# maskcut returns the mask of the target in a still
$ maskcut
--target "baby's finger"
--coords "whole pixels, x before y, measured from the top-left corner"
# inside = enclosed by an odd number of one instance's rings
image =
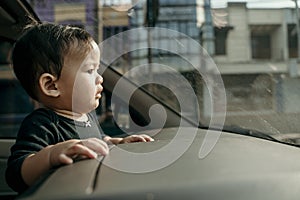
[[[79,156],[85,156],[89,158],[97,158],[97,154],[92,150],[82,144],[78,143],[76,144],[67,150],[66,150],[65,154],[67,154],[65,155],[71,158],[75,156],[81,155]]]
[[[155,140],[151,137],[147,135],[143,134],[144,135],[140,135],[148,142],[154,141]]]
[[[133,135],[132,138],[132,142],[147,142],[145,138],[143,136],[139,135]]]
[[[90,138],[85,140],[84,141],[83,139],[81,143],[90,149],[100,154],[105,156],[106,155],[109,153],[109,148],[106,142],[103,141],[97,138]]]
[[[59,163],[64,164],[72,164],[73,162],[73,160],[65,154],[61,153],[63,154],[60,154],[58,158],[59,162]]]

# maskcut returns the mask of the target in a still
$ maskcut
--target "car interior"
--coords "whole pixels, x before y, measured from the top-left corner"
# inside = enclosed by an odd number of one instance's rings
[[[200,199],[295,199],[299,199],[299,176],[300,162],[298,158],[300,149],[298,144],[289,144],[283,141],[294,134],[285,134],[269,135],[259,130],[259,126],[273,128],[263,117],[256,117],[252,118],[234,113],[230,116],[232,121],[241,120],[245,117],[245,124],[250,124],[257,129],[249,129],[241,123],[239,127],[214,124],[214,127],[202,125],[203,120],[211,120],[211,115],[204,119],[199,114],[200,110],[210,106],[202,102],[204,106],[196,110],[194,105],[189,106],[198,117],[195,121],[171,103],[177,104],[171,89],[167,88],[161,90],[172,102],[168,104],[151,90],[161,89],[157,84],[140,86],[124,75],[105,60],[100,61],[100,72],[104,79],[103,86],[109,93],[113,93],[118,106],[113,109],[114,114],[118,120],[101,122],[101,127],[104,133],[110,136],[126,136],[131,133],[144,133],[154,137],[155,142],[130,144],[110,145],[110,155],[105,157],[99,155],[97,159],[77,159],[73,165],[61,166],[50,171],[20,196],[7,185],[5,179],[6,162],[10,154],[10,149],[15,141],[19,126],[25,116],[40,105],[28,97],[14,76],[9,60],[9,54],[14,42],[22,33],[24,28],[31,20],[40,21],[39,17],[31,7],[28,0],[0,0],[0,45],[5,51],[0,58],[0,95],[2,104],[0,108],[0,199],[8,200],[17,198],[26,199],[123,199]],[[251,84],[258,78],[256,74],[244,74],[239,77],[239,81],[233,82],[233,75],[227,75],[224,79],[225,84],[232,84],[231,93],[234,97],[251,95],[253,87],[260,91],[260,87],[269,82],[268,75],[263,76],[263,85],[258,84]],[[178,72],[190,81],[199,81],[202,85],[204,76],[192,67]],[[206,150],[208,156],[201,157],[200,153],[205,142],[213,149]],[[174,162],[169,163],[160,168],[155,168],[157,163],[168,161],[174,158]],[[135,158],[144,154],[157,160],[141,160]],[[197,90],[199,94],[208,90],[197,82]],[[248,83],[237,88],[233,87],[243,80],[247,76]],[[238,98],[232,98],[238,102],[231,107],[241,104],[248,104]],[[144,165],[154,167],[152,169],[135,170]],[[127,91],[133,91],[128,102],[125,102]],[[295,120],[297,125],[297,118],[291,114],[291,118],[283,118],[287,121]],[[128,170],[120,169],[113,166],[123,166],[124,162]],[[191,99],[188,93],[182,92],[187,98]],[[131,153],[128,157],[124,156],[126,151]],[[209,131],[213,136],[207,137]],[[179,87],[181,92],[185,87]],[[162,127],[158,122],[164,122]],[[238,7],[240,3],[232,5]],[[177,133],[179,129],[183,135]],[[148,4],[153,1],[144,1]],[[222,113],[217,117],[222,118]],[[115,87],[119,92],[115,93]]]
[[[1,129],[0,134],[2,137],[0,140],[0,199],[12,199],[16,197],[16,193],[10,189],[6,183],[5,178],[6,161],[10,153],[10,148],[14,143],[14,139],[17,135],[18,127],[24,117],[35,108],[34,102],[33,102],[28,98],[23,99],[18,97],[24,96],[24,91],[15,78],[12,72],[9,62],[5,62],[1,65],[2,69],[0,75],[0,87],[6,89],[1,91],[1,98],[10,99],[9,101],[3,101],[9,104],[2,107],[3,111],[0,115],[0,119]],[[15,1],[5,0],[0,2],[0,38],[2,43],[9,43],[11,48],[13,43],[22,32],[22,28],[32,19],[39,21],[38,18],[26,1],[21,0]],[[157,98],[146,91],[142,88],[138,88],[133,82],[127,80],[126,84],[122,84],[122,91],[133,90],[135,91],[131,99],[129,111],[133,121],[130,126],[125,128],[129,132],[142,131],[132,124],[137,124],[142,127],[150,124],[151,120],[148,112],[149,108],[157,103]],[[119,81],[122,75],[115,70],[111,68],[104,63],[102,64],[105,69],[102,75],[104,77],[105,81],[103,85],[108,91],[112,91],[117,82]],[[164,127],[170,127],[179,125],[180,121],[180,117],[170,108],[166,110],[167,120]],[[105,133],[112,136],[125,134],[115,123],[113,126],[105,126],[105,123],[102,128]],[[161,115],[153,113],[158,119]],[[23,106],[15,106],[17,105],[25,105]],[[156,128],[155,126],[150,128]]]
[[[18,98],[24,92],[14,77],[7,58],[10,55],[7,55],[14,42],[22,32],[23,29],[28,20],[34,19],[38,19],[36,15],[26,1],[5,1],[0,1],[0,45],[5,45],[7,52],[5,52],[6,58],[1,58],[0,68],[1,66],[0,75],[1,98],[3,103],[1,107],[0,121],[1,127],[0,133],[1,137],[0,142],[0,199],[15,199],[16,193],[10,189],[6,183],[5,178],[6,161],[10,153],[10,148],[14,142],[14,138],[17,133],[17,128],[16,124],[20,124],[23,118],[29,111],[32,104],[29,99]],[[25,105],[23,106],[14,106],[16,105]]]

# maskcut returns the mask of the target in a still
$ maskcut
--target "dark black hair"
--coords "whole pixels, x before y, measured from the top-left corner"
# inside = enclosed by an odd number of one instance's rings
[[[44,73],[49,73],[53,75],[58,79],[59,79],[64,63],[64,59],[67,54],[74,53],[74,46],[76,50],[76,53],[87,54],[91,48],[91,41],[93,40],[90,34],[83,29],[76,27],[46,23],[42,23],[38,24],[34,24],[27,27],[25,33],[15,42],[12,54],[12,63],[14,72],[23,87],[26,91],[33,99],[38,100],[37,89],[40,75]]]

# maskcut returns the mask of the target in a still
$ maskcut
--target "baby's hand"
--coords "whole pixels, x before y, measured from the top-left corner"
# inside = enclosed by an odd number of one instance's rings
[[[131,135],[124,138],[119,142],[121,143],[125,143],[140,142],[149,142],[154,141],[154,139],[147,135],[143,134],[141,135]]]
[[[109,153],[109,149],[106,143],[103,141],[97,138],[88,138],[90,139],[80,140],[74,139],[59,143],[56,144],[50,147],[50,152],[49,161],[51,166],[56,166],[62,164],[69,164],[73,163],[73,159],[77,158],[78,157],[97,158],[97,154],[106,155]]]

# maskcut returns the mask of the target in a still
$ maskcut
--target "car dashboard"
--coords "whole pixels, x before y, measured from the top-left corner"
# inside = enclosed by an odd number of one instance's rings
[[[171,143],[175,138],[182,144],[187,143],[186,138],[176,138],[178,128],[168,128],[160,130],[154,137],[155,142],[124,144],[112,147],[108,157],[91,160],[83,160],[70,165],[58,168],[45,179],[19,197],[22,199],[148,199],[181,199],[185,198],[194,199],[298,199],[300,194],[300,162],[299,158],[300,152],[299,148],[262,139],[223,132],[211,152],[205,158],[199,159],[199,149],[205,138],[207,130],[185,127],[184,131],[188,134],[196,130],[197,134],[185,152],[176,160],[158,168],[154,169],[157,163],[163,163],[176,153],[177,149],[170,149],[166,156],[164,147]],[[153,170],[149,167],[147,172],[141,160],[135,160],[130,159],[131,154],[145,155],[155,152],[156,157],[148,163],[153,162]],[[126,164],[133,166],[136,172],[125,170]],[[130,152],[125,156],[119,157],[120,151]]]

